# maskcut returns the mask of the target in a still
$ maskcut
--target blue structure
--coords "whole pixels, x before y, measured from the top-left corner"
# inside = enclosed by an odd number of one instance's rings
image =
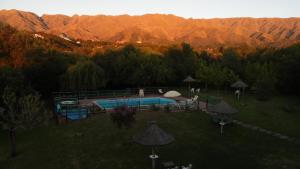
[[[89,112],[88,108],[79,107],[76,105],[62,105],[58,103],[56,106],[56,113],[60,116],[64,117],[68,120],[78,120],[83,119],[88,117]]]
[[[119,99],[100,99],[95,101],[96,104],[103,109],[112,109],[121,106],[125,105],[129,107],[149,106],[154,105],[161,105],[176,104],[176,102],[174,99],[162,98],[158,97],[154,97],[152,98],[137,98]]]

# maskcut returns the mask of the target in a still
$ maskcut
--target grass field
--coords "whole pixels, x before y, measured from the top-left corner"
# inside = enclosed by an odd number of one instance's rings
[[[259,101],[255,99],[253,95],[247,93],[243,96],[242,96],[240,102],[234,97],[233,92],[221,92],[209,91],[211,92],[202,93],[200,96],[204,98],[210,96],[207,98],[220,98],[225,100],[231,105],[240,111],[233,117],[244,122],[255,125],[259,126],[272,131],[277,132],[300,139],[300,98],[288,96],[275,96],[270,99],[272,100],[264,101]],[[210,99],[210,103],[216,103],[215,99]]]
[[[170,133],[175,137],[176,141],[170,145],[158,147],[157,151],[160,156],[157,167],[161,169],[160,162],[173,160],[178,165],[186,165],[191,163],[195,169],[279,169],[295,169],[300,168],[300,148],[299,144],[292,143],[270,136],[234,125],[230,126],[225,126],[224,135],[220,136],[218,127],[213,124],[210,117],[206,114],[201,112],[178,112],[174,113],[156,112],[141,112],[136,115],[136,122],[132,128],[128,129],[119,129],[112,123],[108,114],[100,114],[79,122],[73,122],[61,125],[54,125],[29,131],[19,131],[17,134],[17,144],[18,156],[13,159],[9,159],[10,146],[7,133],[1,131],[0,136],[0,169],[122,169],[147,169],[151,168],[151,162],[148,156],[151,151],[150,147],[146,147],[132,143],[132,136],[137,133],[142,132],[147,125],[147,121],[156,120],[161,128]],[[300,138],[300,130],[299,119],[299,99],[292,98],[286,99],[280,97],[276,97],[268,102],[259,102],[255,100],[250,96],[245,98],[239,103],[235,102],[233,97],[229,94],[218,95],[239,109],[240,113],[236,115],[238,119],[289,135]],[[287,113],[281,109],[281,105],[291,104],[293,111]],[[213,93],[207,93],[211,95],[217,95]],[[268,107],[271,111],[265,111]]]

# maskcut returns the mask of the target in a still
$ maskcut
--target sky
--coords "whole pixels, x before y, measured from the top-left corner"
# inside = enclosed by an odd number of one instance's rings
[[[82,15],[94,15],[98,14],[113,15],[120,15],[124,14],[135,15],[139,15],[151,13],[172,14],[187,18],[217,18],[240,17],[280,17],[284,18],[289,17],[300,17],[300,0],[0,0],[0,9],[15,9],[33,12],[41,16],[43,14],[63,14],[71,16],[75,14]]]

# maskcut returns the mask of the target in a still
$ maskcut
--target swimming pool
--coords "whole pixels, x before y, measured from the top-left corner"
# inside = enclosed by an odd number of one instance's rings
[[[70,107],[63,108],[59,105],[61,104],[57,104],[56,111],[56,113],[63,117],[64,117],[70,120],[78,120],[82,119],[87,118],[88,114],[89,114],[89,110],[87,108],[83,108],[77,107],[79,108],[72,107],[74,108]]]
[[[136,98],[118,99],[100,99],[95,101],[94,103],[100,107],[104,109],[112,109],[117,107],[120,106],[126,105],[130,107],[148,106],[153,105],[163,105],[172,104],[176,104],[176,102],[174,99],[155,97],[151,97],[153,98]]]
[[[69,119],[70,120],[78,120],[82,119],[87,118],[87,117],[89,113],[88,109],[84,108],[78,108],[74,109],[66,109],[61,111],[60,114],[60,115]]]

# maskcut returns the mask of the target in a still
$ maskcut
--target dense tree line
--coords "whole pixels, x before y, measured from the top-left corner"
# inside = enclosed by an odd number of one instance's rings
[[[108,50],[90,57],[73,54],[68,54],[54,50],[50,50],[41,48],[32,49],[26,53],[27,64],[15,69],[12,65],[1,66],[0,71],[1,87],[2,89],[7,85],[16,81],[22,81],[44,95],[50,94],[54,91],[67,90],[95,90],[103,88],[110,88],[154,86],[178,86],[182,85],[182,81],[186,76],[191,75],[199,79],[203,87],[208,88],[224,89],[238,79],[242,79],[251,86],[251,89],[261,90],[270,89],[279,91],[285,93],[299,94],[300,58],[300,46],[296,45],[282,49],[269,49],[257,51],[246,57],[242,57],[232,49],[225,50],[222,57],[215,59],[205,56],[210,55],[204,52],[199,53],[195,51],[187,44],[183,44],[180,46],[171,46],[163,55],[145,52],[134,46],[130,45],[118,50]]]

